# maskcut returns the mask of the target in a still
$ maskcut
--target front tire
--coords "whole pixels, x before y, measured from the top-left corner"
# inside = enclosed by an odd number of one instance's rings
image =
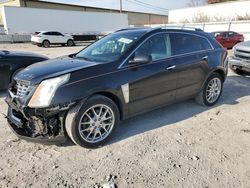
[[[120,114],[116,104],[110,99],[104,96],[100,95],[96,95],[87,100],[80,108],[79,110],[74,109],[74,108],[69,111],[66,120],[66,131],[71,139],[74,143],[83,147],[90,148],[95,148],[104,144],[110,139],[114,132],[120,121]]]
[[[197,103],[198,103],[204,106],[211,106],[215,105],[218,101],[221,95],[223,88],[223,80],[222,76],[218,73],[214,72],[209,76],[204,85],[202,90],[195,99]]]

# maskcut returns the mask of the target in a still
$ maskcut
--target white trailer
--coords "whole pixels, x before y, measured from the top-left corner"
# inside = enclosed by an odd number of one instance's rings
[[[5,30],[6,34],[18,34],[25,35],[32,34],[37,31],[56,31],[67,34],[74,35],[105,35],[120,29],[128,27],[128,17],[126,14],[112,13],[104,13],[90,12],[76,11],[56,10],[35,8],[13,7],[8,6],[4,6],[2,9],[2,16]]]

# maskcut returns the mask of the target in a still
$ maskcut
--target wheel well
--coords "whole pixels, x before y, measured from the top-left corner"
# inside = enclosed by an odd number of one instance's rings
[[[111,93],[107,92],[100,92],[98,93],[93,94],[96,95],[102,95],[112,100],[117,106],[120,113],[120,118],[123,119],[123,113],[122,104],[119,98],[115,95]]]
[[[9,82],[11,83],[15,75],[19,72],[25,68],[19,68],[17,69],[10,75]]]
[[[49,43],[51,42],[47,39],[45,39],[45,41],[44,39],[42,43],[44,43],[46,41],[50,42]]]
[[[213,71],[221,75],[223,79],[223,83],[225,80],[226,75],[225,72],[222,70],[218,69],[218,70]]]

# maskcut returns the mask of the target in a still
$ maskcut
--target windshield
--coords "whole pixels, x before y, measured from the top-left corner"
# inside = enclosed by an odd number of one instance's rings
[[[103,62],[103,63],[115,61],[119,59],[129,48],[130,46],[134,44],[143,33],[141,32],[128,32],[124,33],[115,33],[107,36],[103,38],[86,48],[74,56],[77,58],[81,58],[85,59],[89,61]]]

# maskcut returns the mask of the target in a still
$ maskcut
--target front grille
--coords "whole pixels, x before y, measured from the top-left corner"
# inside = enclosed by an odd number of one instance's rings
[[[30,90],[30,83],[26,81],[23,81],[20,80],[16,81],[16,97],[21,98],[25,97],[27,94],[28,96],[28,94]]]
[[[236,49],[235,52],[235,57],[242,58],[240,59],[250,60],[250,51],[240,50]]]
[[[241,55],[235,54],[235,56],[239,58],[244,59],[250,60],[250,57],[248,57]]]

